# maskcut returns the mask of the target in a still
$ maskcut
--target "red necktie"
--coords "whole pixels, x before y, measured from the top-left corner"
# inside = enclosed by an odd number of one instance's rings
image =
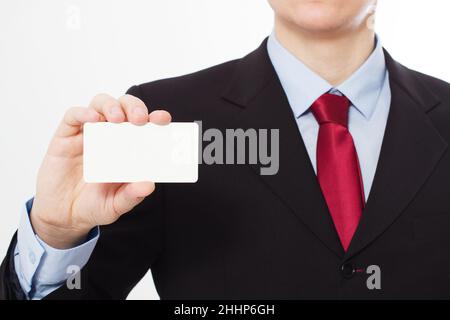
[[[352,137],[348,129],[348,117],[350,102],[346,97],[327,93],[314,102],[311,108],[313,114],[320,125],[317,144],[317,177],[342,245],[346,251],[359,223],[365,202],[364,192],[358,158]]]

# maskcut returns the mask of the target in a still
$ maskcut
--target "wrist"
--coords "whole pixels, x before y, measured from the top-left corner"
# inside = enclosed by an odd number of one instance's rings
[[[72,248],[76,246],[85,241],[89,233],[92,228],[82,228],[62,227],[45,221],[32,209],[30,213],[30,220],[34,231],[39,237],[42,240],[48,245],[56,249],[64,250]]]

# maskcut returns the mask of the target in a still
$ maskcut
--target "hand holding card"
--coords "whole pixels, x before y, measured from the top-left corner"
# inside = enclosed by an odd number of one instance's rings
[[[170,127],[171,115],[165,110],[154,110],[149,114],[147,106],[139,97],[128,94],[117,99],[105,94],[98,94],[87,107],[75,107],[68,110],[59,125],[50,143],[38,174],[36,193],[30,215],[33,228],[42,240],[52,247],[60,249],[70,248],[84,240],[89,232],[94,226],[111,224],[134,208],[155,190],[155,181],[162,182],[192,182],[196,180],[196,164],[189,159],[177,156],[178,150],[185,150],[187,155],[195,153],[195,144],[190,145],[195,134],[195,125],[182,124],[181,137]],[[185,160],[181,165],[175,162],[181,158]],[[135,86],[129,91],[139,93]],[[186,144],[185,134],[189,142]],[[187,145],[187,149],[182,148]]]

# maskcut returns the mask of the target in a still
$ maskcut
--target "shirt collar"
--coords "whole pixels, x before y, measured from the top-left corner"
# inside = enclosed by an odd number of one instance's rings
[[[340,85],[334,87],[310,69],[280,44],[273,32],[269,37],[267,47],[269,56],[289,101],[295,116],[299,117],[309,110],[310,106],[323,94],[329,92],[338,92],[344,95],[350,100],[352,104],[366,119],[370,119],[375,109],[386,75],[386,67],[384,53],[380,42],[378,36],[376,38],[376,47],[372,53],[362,66]]]

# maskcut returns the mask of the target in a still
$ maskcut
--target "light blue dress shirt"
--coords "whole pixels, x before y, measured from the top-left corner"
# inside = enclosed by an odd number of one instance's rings
[[[334,87],[312,71],[283,47],[272,33],[268,40],[267,48],[269,56],[283,87],[295,116],[311,162],[316,171],[316,149],[319,126],[309,109],[312,104],[323,94],[328,92],[345,95],[352,103],[349,113],[349,130],[353,137],[360,164],[366,198],[368,197],[376,169],[389,111],[391,98],[388,72],[386,68],[384,54],[380,41],[376,38],[376,46],[373,52],[363,65],[349,78],[341,84]],[[93,230],[85,243],[67,250],[58,250],[49,246],[36,235],[30,223],[29,214],[32,204],[30,200],[24,208],[18,232],[18,240],[14,255],[16,272],[23,290],[29,299],[41,299],[65,283],[70,274],[66,272],[69,267],[74,265],[82,268],[87,262],[94,249],[99,236],[98,228]]]

